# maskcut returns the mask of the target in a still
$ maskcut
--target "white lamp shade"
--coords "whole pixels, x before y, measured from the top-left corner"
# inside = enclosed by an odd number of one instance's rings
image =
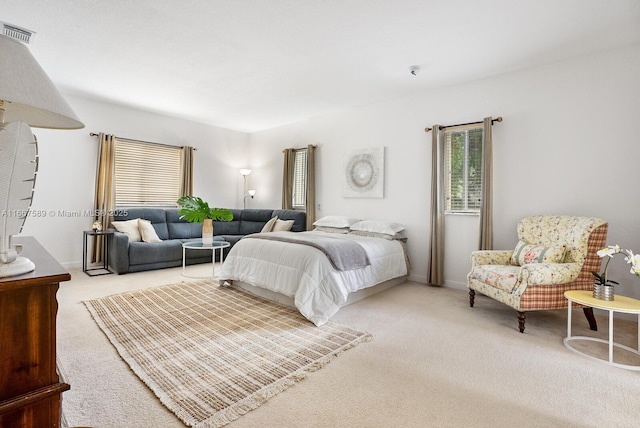
[[[240,169],[239,171],[241,175],[246,176],[250,175],[252,171],[251,169]]]
[[[79,129],[84,127],[71,108],[58,91],[53,83],[32,55],[25,44],[4,35],[0,35],[0,109],[4,110],[4,123],[19,121],[24,122],[33,127],[59,129]]]
[[[248,190],[248,194],[252,197],[255,196],[256,192],[257,191],[253,189],[249,189],[251,190]]]

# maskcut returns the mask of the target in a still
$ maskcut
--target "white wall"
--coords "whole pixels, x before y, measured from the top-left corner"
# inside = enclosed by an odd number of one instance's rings
[[[40,146],[40,167],[33,206],[33,212],[82,211],[93,207],[97,139],[87,134],[102,131],[123,137],[176,145],[196,146],[194,193],[221,207],[242,207],[242,180],[237,168],[251,167],[247,187],[257,189],[256,199],[246,201],[251,208],[275,208],[280,207],[282,148],[317,144],[318,215],[340,214],[397,221],[406,224],[413,267],[411,278],[425,283],[428,240],[431,135],[423,129],[436,123],[445,125],[479,120],[486,116],[503,116],[504,122],[494,125],[494,248],[513,248],[516,242],[515,225],[520,217],[541,213],[567,213],[601,217],[609,221],[609,242],[640,252],[640,197],[635,193],[640,177],[637,154],[640,138],[635,128],[640,116],[640,45],[439,90],[416,92],[415,96],[363,107],[335,115],[317,117],[290,125],[249,135],[72,96],[66,97],[87,128],[73,131],[35,130]],[[381,199],[342,198],[342,157],[352,149],[385,146],[385,196]],[[22,234],[35,236],[64,265],[80,264],[82,257],[82,230],[90,228],[92,219],[57,216],[28,218]],[[447,216],[445,277],[447,286],[463,287],[470,266],[469,253],[476,247],[477,216]],[[621,282],[620,293],[640,298],[640,280],[629,275],[621,257],[612,262],[612,278]]]
[[[122,137],[179,146],[189,145],[197,148],[194,160],[194,194],[202,197],[215,206],[242,207],[242,181],[237,169],[243,166],[247,158],[248,134],[231,131],[211,126],[72,96],[64,95],[84,125],[85,129],[68,131],[41,129],[32,129],[39,142],[39,168],[32,207],[32,215],[26,220],[22,235],[34,235],[60,263],[67,266],[80,265],[82,260],[82,231],[90,229],[93,219],[81,214],[86,210],[93,210],[94,202],[98,138],[89,136],[90,132],[103,132]]]
[[[640,253],[640,197],[636,192],[640,176],[637,157],[640,136],[636,129],[640,115],[640,46],[636,46],[473,82],[468,84],[419,93],[412,97],[363,107],[344,113],[313,118],[303,122],[251,134],[250,163],[254,169],[253,186],[259,191],[253,206],[272,207],[280,204],[280,186],[283,148],[317,144],[317,201],[321,208],[316,215],[337,214],[397,221],[406,224],[411,258],[413,263],[412,279],[426,283],[429,230],[430,154],[431,136],[422,129],[436,123],[446,125],[480,120],[486,116],[503,116],[504,122],[494,125],[494,248],[513,248],[517,241],[515,227],[520,217],[536,214],[572,214],[601,217],[609,221],[608,241]],[[385,193],[384,199],[355,199],[342,197],[344,154],[352,149],[386,146]],[[470,267],[469,254],[477,244],[477,216],[446,216],[445,278],[448,286],[464,288]],[[640,279],[629,274],[622,259],[611,262],[611,276],[621,282],[620,292],[640,298]]]

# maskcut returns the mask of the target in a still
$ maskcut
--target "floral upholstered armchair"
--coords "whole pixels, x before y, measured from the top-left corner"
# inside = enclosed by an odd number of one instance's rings
[[[514,250],[492,250],[474,251],[471,256],[472,268],[467,277],[470,304],[473,308],[476,291],[510,306],[518,312],[519,331],[524,333],[525,311],[559,309],[568,307],[564,292],[568,290],[593,290],[593,278],[592,271],[599,271],[601,262],[596,252],[604,247],[608,225],[606,221],[596,218],[561,215],[551,216],[541,215],[523,218],[517,225],[517,233],[519,241]],[[584,312],[592,330],[598,330],[592,308],[584,307]]]

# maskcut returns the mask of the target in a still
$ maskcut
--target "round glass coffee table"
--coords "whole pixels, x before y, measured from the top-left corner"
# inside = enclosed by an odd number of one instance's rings
[[[215,279],[216,250],[219,250],[219,259],[221,265],[223,263],[224,259],[223,249],[229,247],[230,243],[226,241],[214,241],[210,244],[203,244],[202,239],[198,240],[190,241],[182,243],[183,254],[182,261],[182,275],[189,278],[211,278]],[[187,275],[185,270],[186,266],[186,249],[193,250],[210,250],[212,253],[212,275],[204,277]]]

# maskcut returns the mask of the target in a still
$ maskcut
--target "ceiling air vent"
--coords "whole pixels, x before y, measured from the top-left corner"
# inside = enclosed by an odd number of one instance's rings
[[[32,31],[10,24],[6,23],[0,21],[0,23],[2,30],[2,34],[27,44],[32,40],[36,33]]]

